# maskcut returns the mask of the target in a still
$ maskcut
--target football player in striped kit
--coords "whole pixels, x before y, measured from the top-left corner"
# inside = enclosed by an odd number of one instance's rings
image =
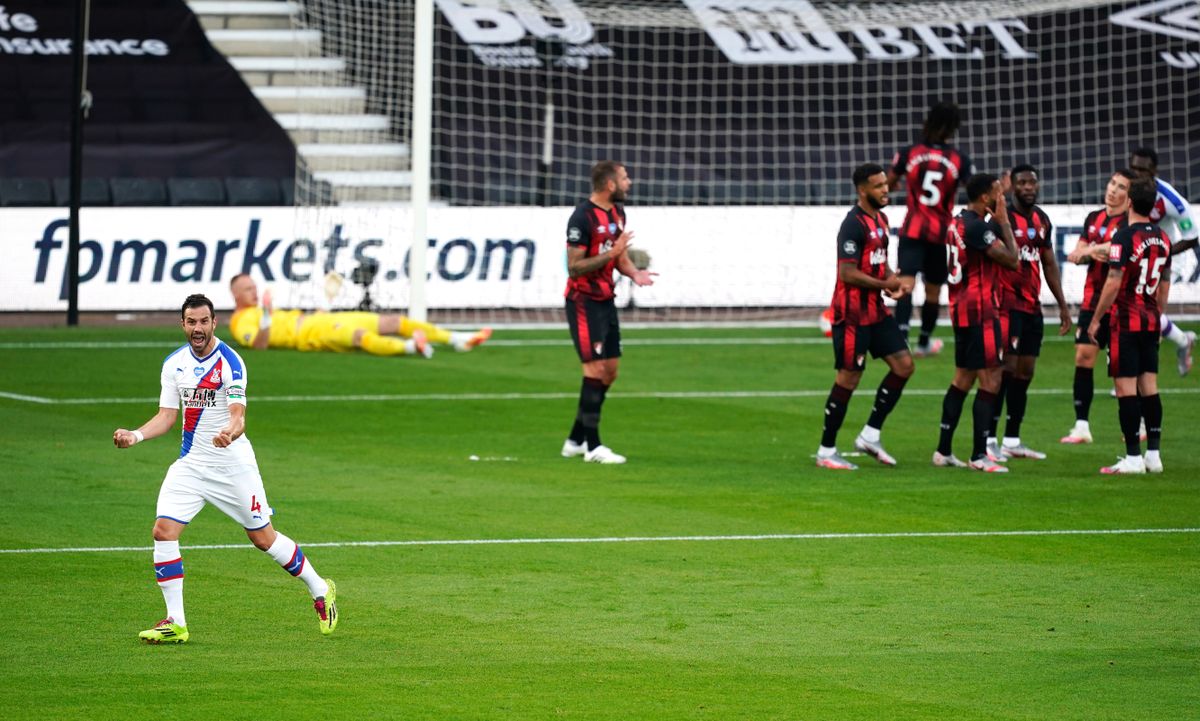
[[[1060,271],[1055,257],[1052,239],[1053,227],[1048,215],[1036,204],[1040,188],[1038,169],[1028,164],[1019,164],[1010,170],[1013,204],[1007,209],[1019,257],[1017,270],[1001,270],[1002,288],[1002,326],[1006,332],[1007,346],[1004,369],[988,440],[988,452],[993,461],[1003,463],[1010,458],[1045,459],[1045,454],[1021,443],[1020,431],[1027,406],[1028,390],[1033,378],[1044,335],[1044,324],[1040,298],[1043,273],[1046,285],[1057,302],[1059,318],[1058,335],[1066,335],[1073,325],[1070,311],[1062,290]],[[1002,446],[997,440],[998,428],[1006,401],[1008,413]]]
[[[1106,186],[1103,208],[1092,211],[1086,218],[1076,246],[1067,256],[1068,262],[1087,266],[1085,285],[1075,333],[1075,363],[1073,393],[1076,421],[1070,432],[1059,441],[1066,444],[1083,444],[1092,442],[1089,417],[1091,404],[1094,396],[1094,368],[1098,351],[1107,348],[1109,332],[1107,315],[1101,318],[1099,330],[1094,338],[1087,333],[1108,271],[1109,243],[1118,230],[1125,227],[1128,219],[1129,199],[1128,193],[1130,185],[1136,177],[1132,170],[1122,169],[1113,173]]]
[[[1185,198],[1171,185],[1157,176],[1158,155],[1153,149],[1141,147],[1134,150],[1129,161],[1129,167],[1137,176],[1152,179],[1157,190],[1154,206],[1147,217],[1165,231],[1172,240],[1172,256],[1191,250],[1196,251],[1200,245],[1200,227]],[[1192,354],[1197,335],[1192,331],[1185,331],[1173,323],[1166,315],[1165,305],[1161,309],[1161,334],[1177,346],[1177,370],[1181,376],[1187,375],[1193,363]],[[1171,280],[1169,276],[1162,280],[1169,290]]]
[[[1102,316],[1109,314],[1108,372],[1114,381],[1118,402],[1118,418],[1125,440],[1127,454],[1115,464],[1100,469],[1106,474],[1161,472],[1164,466],[1159,455],[1163,409],[1157,386],[1158,352],[1161,331],[1160,310],[1165,304],[1171,267],[1171,240],[1167,233],[1150,220],[1158,192],[1152,179],[1140,178],[1131,184],[1129,195],[1131,203],[1128,225],[1117,232],[1110,245],[1108,274],[1088,330],[1089,336],[1099,334]],[[1140,448],[1139,423],[1145,418],[1148,451],[1143,458]]]
[[[999,308],[1000,268],[1014,269],[1018,268],[1018,256],[1000,180],[993,174],[977,174],[967,183],[968,205],[957,217],[947,233],[948,280],[950,288],[950,314],[955,334],[955,374],[944,398],[938,446],[932,457],[933,466],[969,468],[994,473],[1009,471],[989,457],[986,448],[988,432],[1000,384],[1005,351]],[[974,425],[972,454],[969,464],[957,459],[952,452],[952,441],[967,395],[977,380],[979,385],[972,409]]]
[[[905,385],[914,370],[912,355],[895,319],[882,301],[883,292],[895,300],[907,293],[898,277],[888,265],[888,221],[882,210],[888,203],[888,181],[883,168],[875,164],[864,164],[855,169],[852,179],[859,200],[844,219],[837,240],[837,280],[832,301],[834,361],[837,376],[825,405],[823,434],[816,461],[819,467],[838,470],[854,470],[856,466],[837,453],[836,439],[850,400],[861,379],[868,352],[874,358],[883,358],[889,368],[877,391],[871,415],[855,442],[855,447],[885,465],[896,466],[896,460],[883,448],[880,438],[882,425],[898,401]]]

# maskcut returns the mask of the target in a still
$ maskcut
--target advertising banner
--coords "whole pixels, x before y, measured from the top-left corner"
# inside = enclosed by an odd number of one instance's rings
[[[311,308],[351,308],[361,300],[361,289],[353,281],[355,270],[365,265],[376,270],[369,289],[378,304],[397,309],[408,305],[408,210],[346,208],[304,212],[288,208],[124,209],[90,208],[83,210],[80,304],[82,310],[162,310],[175,308],[188,293],[205,292],[223,309],[231,306],[228,283],[236,273],[249,273],[284,302]],[[637,289],[637,304],[644,307],[821,307],[829,302],[835,281],[837,233],[849,207],[630,207],[628,227],[637,234],[633,245],[651,255],[651,269],[662,274],[655,286]],[[565,283],[565,226],[572,209],[564,208],[435,208],[430,210],[427,284],[429,308],[553,308],[561,305]],[[5,255],[0,267],[0,311],[57,311],[66,309],[67,224],[64,209],[9,209],[0,213],[0,243]],[[1053,241],[1059,257],[1074,247],[1087,207],[1045,206],[1055,226]],[[1200,302],[1196,261],[1190,252],[1175,260],[1172,302]],[[1067,265],[1062,274],[1067,300],[1077,302],[1082,294],[1084,269]],[[331,298],[324,295],[325,277],[331,270],[346,278],[342,289]],[[900,227],[904,208],[887,209],[892,228]],[[1044,290],[1043,302],[1054,302]]]

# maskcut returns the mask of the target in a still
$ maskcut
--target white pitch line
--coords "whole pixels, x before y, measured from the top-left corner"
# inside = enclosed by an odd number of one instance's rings
[[[524,538],[373,541],[307,542],[300,545],[307,547],[340,548],[363,547],[528,545],[545,544],[579,544],[760,541],[955,538],[1004,537],[1091,536],[1166,534],[1200,534],[1200,528],[1134,528],[1130,529],[1073,529],[913,532],[808,533],[784,534],[666,536]],[[150,552],[153,547],[133,546],[91,547],[0,549],[0,554],[114,553],[119,552]],[[184,546],[188,550],[221,550],[254,548],[248,544],[212,544],[208,545]]]
[[[578,392],[571,392],[376,394],[309,395],[252,396],[255,402],[306,403],[311,402],[391,402],[556,400],[578,399]],[[812,398],[828,396],[828,389],[806,389],[802,390],[723,391],[638,391],[613,392],[611,396],[623,399],[713,399],[766,398]],[[157,403],[158,398],[51,398],[0,391],[0,398],[46,405],[104,405]],[[1069,395],[1074,392],[1072,388],[1029,388],[1029,395]],[[1158,389],[1160,394],[1173,395],[1189,395],[1200,394],[1200,387]],[[908,389],[903,394],[907,396],[943,396],[945,389]]]

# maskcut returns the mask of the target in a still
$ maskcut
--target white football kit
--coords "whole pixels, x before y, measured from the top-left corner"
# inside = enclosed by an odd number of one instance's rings
[[[1180,193],[1165,181],[1155,178],[1158,193],[1155,206],[1149,217],[1167,232],[1173,243],[1200,238],[1200,230],[1187,202]]]
[[[197,357],[188,344],[169,354],[162,365],[160,407],[183,409],[183,428],[180,455],[168,470],[158,497],[157,516],[186,524],[209,502],[249,530],[256,530],[269,524],[271,512],[265,493],[253,449],[247,437],[243,435],[224,448],[213,446],[213,439],[230,421],[229,404],[246,405],[246,368],[239,355],[218,339],[215,349],[203,358]]]

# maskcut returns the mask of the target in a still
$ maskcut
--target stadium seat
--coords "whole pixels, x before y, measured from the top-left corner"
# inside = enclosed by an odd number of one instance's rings
[[[53,205],[50,184],[45,178],[2,178],[0,182],[0,207],[47,207]]]
[[[162,180],[157,178],[111,178],[110,182],[113,206],[165,206],[167,202],[166,188]]]
[[[171,206],[218,206],[225,205],[225,191],[221,181],[215,178],[169,178],[167,182],[168,201]]]
[[[291,206],[295,205],[295,178],[288,177],[279,179],[279,184],[281,196],[281,204],[285,206]]]
[[[224,184],[229,206],[277,206],[282,204],[282,199],[279,180],[274,178],[224,178]]]
[[[81,205],[86,206],[112,206],[112,200],[108,182],[103,178],[83,178],[81,188]],[[70,199],[69,178],[54,178],[53,183],[54,199],[55,205],[62,207],[69,205]]]

